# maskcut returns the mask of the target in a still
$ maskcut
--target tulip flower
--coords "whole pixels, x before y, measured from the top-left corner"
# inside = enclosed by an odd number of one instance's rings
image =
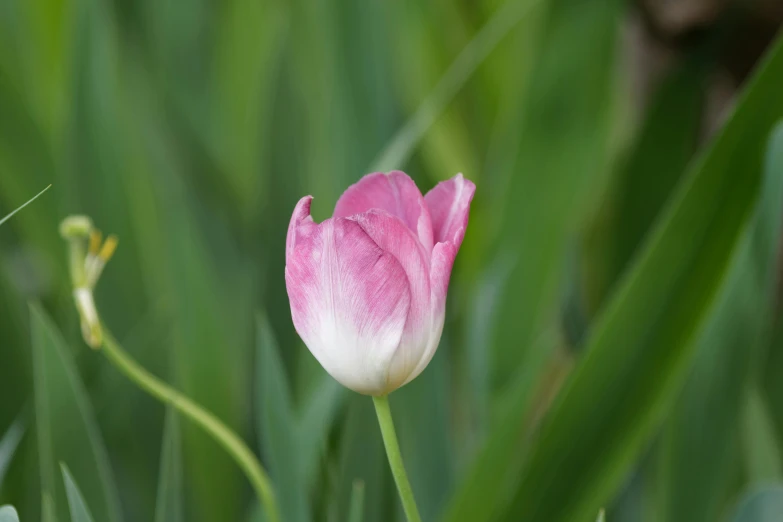
[[[453,263],[466,232],[470,205],[476,186],[460,174],[439,184],[424,197],[405,172],[369,174],[347,189],[338,201],[332,217],[319,224],[310,217],[311,196],[303,197],[296,206],[287,233],[285,278],[295,328],[313,355],[334,378],[348,388],[363,394],[383,396],[411,381],[425,369],[437,349],[444,324],[447,291]]]

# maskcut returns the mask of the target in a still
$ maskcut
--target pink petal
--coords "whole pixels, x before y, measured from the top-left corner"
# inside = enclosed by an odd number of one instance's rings
[[[452,266],[458,250],[451,242],[436,243],[431,258],[430,278],[431,288],[431,320],[429,328],[430,334],[430,340],[425,346],[418,363],[408,376],[404,384],[406,384],[418,376],[427,366],[436,352],[441,336],[445,320],[446,300]]]
[[[446,298],[451,274],[454,261],[458,252],[458,248],[449,242],[443,242],[436,245],[433,251],[430,271],[430,275],[432,302],[434,313],[445,313]]]
[[[398,218],[412,231],[416,234],[428,254],[432,251],[433,241],[433,234],[430,216],[427,206],[419,190],[411,178],[401,171],[393,171],[388,174],[376,173],[366,175],[358,182],[347,189],[337,202],[333,217],[347,217],[363,213],[372,209],[381,209]]]
[[[424,198],[428,207],[432,222],[435,243],[450,242],[458,249],[463,239],[468,223],[468,219],[471,201],[475,192],[475,185],[470,181],[465,179],[462,174],[458,174],[449,180],[441,182],[429,192]]]
[[[294,248],[296,240],[295,230],[298,225],[304,223],[312,223],[313,221],[310,215],[311,204],[313,197],[311,196],[305,196],[298,201],[289,224],[286,241],[286,262]]]
[[[394,256],[403,268],[407,278],[411,296],[410,307],[400,345],[394,355],[389,372],[388,384],[390,389],[395,389],[407,381],[410,374],[419,363],[429,343],[431,335],[431,300],[430,277],[427,254],[413,232],[404,225],[400,219],[382,210],[372,210],[349,218],[359,224],[380,248]]]
[[[345,386],[362,393],[375,394],[385,393],[388,389],[389,362],[394,355],[403,336],[412,300],[408,277],[402,265],[393,254],[382,250],[356,221],[332,218],[318,225],[295,213],[293,231],[289,231],[286,270],[286,282],[295,328],[313,354],[327,371]]]

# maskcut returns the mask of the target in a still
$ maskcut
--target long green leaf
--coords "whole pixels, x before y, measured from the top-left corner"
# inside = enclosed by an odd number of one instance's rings
[[[474,350],[486,353],[488,344],[491,382],[477,386],[502,397],[503,411],[514,415],[513,419],[505,417],[496,423],[448,508],[447,519],[451,522],[484,522],[496,517],[519,473],[520,453],[525,441],[526,416],[532,405],[532,392],[558,340],[550,334],[567,249],[592,188],[598,185],[606,164],[613,103],[612,99],[619,2],[605,0],[591,4],[554,0],[546,3],[535,46],[537,50],[524,98],[520,103],[517,139],[502,156],[508,156],[490,181],[487,212],[499,217],[493,231],[491,218],[478,226],[497,244],[494,261],[486,264],[488,277],[480,277],[480,283],[497,279],[498,272],[506,276],[500,281],[493,281],[493,294],[476,317],[486,323],[474,327],[485,341],[474,340]],[[476,292],[483,294],[481,286],[476,284]],[[469,230],[466,245],[473,239]],[[480,372],[485,364],[476,364]]]
[[[20,414],[14,422],[0,439],[0,490],[2,490],[3,481],[21,440],[26,430],[26,426],[24,421],[24,417]]]
[[[258,431],[263,454],[268,462],[270,475],[280,496],[279,500],[282,515],[285,520],[292,522],[305,522],[311,519],[306,483],[303,476],[299,450],[300,432],[297,428],[296,418],[292,408],[290,393],[285,369],[280,359],[278,346],[268,321],[264,315],[259,315],[256,322],[257,334],[257,371]]]
[[[405,164],[417,145],[459,90],[501,41],[522,19],[534,7],[544,0],[507,0],[463,50],[450,66],[428,97],[423,102],[404,127],[399,130],[378,157],[372,162],[371,171],[386,171],[398,168]]]
[[[71,522],[93,522],[93,518],[82,494],[74,478],[65,464],[61,462],[61,469],[70,511],[70,516]]]
[[[746,466],[746,472],[748,484],[764,484],[783,481],[783,457],[764,398],[759,390],[752,388],[747,391],[742,420],[742,443]]]
[[[590,517],[617,488],[663,418],[681,386],[696,350],[696,336],[702,331],[719,298],[723,298],[731,262],[743,246],[757,218],[762,239],[780,216],[782,172],[770,170],[763,176],[764,149],[773,124],[783,116],[783,100],[778,93],[783,76],[783,45],[778,42],[749,84],[730,122],[699,162],[695,163],[629,274],[593,328],[586,347],[586,354],[554,405],[532,449],[507,515],[508,520],[545,520],[553,522]]]
[[[364,484],[360,481],[355,481],[353,487],[351,498],[348,522],[362,522],[362,517],[364,501]]]
[[[52,185],[49,185],[25,203],[1,219],[0,220],[0,225],[4,224],[7,221],[14,215],[21,210],[31,203],[49,189]]]
[[[336,504],[337,520],[348,520],[351,509],[350,501],[356,480],[364,482],[364,507],[361,518],[365,522],[384,522],[392,519],[390,515],[398,502],[390,474],[377,421],[373,414],[372,400],[368,397],[352,394],[347,402],[346,414],[339,443],[339,475],[335,491],[329,493]]]
[[[780,191],[775,184],[778,176],[783,176],[783,135],[774,135],[767,156],[767,181],[760,196],[759,215],[755,216],[733,260],[719,301],[697,343],[694,368],[667,424],[665,442],[664,480],[667,485],[665,519],[675,522],[710,522],[718,517],[738,467],[739,458],[738,451],[746,391],[771,329],[775,303],[773,298],[775,274],[779,253],[778,245],[781,235],[779,202],[773,200]],[[712,434],[705,441],[702,436],[703,432]]]
[[[70,461],[74,470],[81,478],[87,500],[101,521],[122,522],[122,516],[107,453],[85,390],[62,337],[40,306],[30,305],[34,382],[36,430],[38,434],[38,447],[43,495],[50,498],[58,520],[62,522],[68,520],[64,489],[56,479],[56,461]]]
[[[182,453],[179,420],[176,411],[167,407],[163,436],[163,441],[160,462],[159,478],[155,514],[155,522],[182,522],[184,518],[183,508],[182,461]]]
[[[251,369],[245,362],[251,357],[252,311],[252,277],[245,260],[237,257],[229,237],[209,237],[219,245],[213,248],[221,252],[219,257],[207,248],[206,229],[197,225],[204,217],[186,196],[188,190],[179,184],[174,173],[168,169],[163,188],[174,193],[165,203],[171,210],[166,216],[164,229],[168,238],[165,255],[168,264],[164,280],[171,299],[174,319],[174,373],[183,391],[196,401],[208,408],[236,430],[240,426],[242,406],[249,396]],[[203,433],[193,426],[183,425],[183,443],[184,457],[191,470],[186,476],[186,488],[195,490],[196,520],[238,519],[241,508],[241,484],[239,472],[230,458]],[[205,382],[224,383],[220,386],[204,386]],[[213,483],[212,476],[222,476],[220,483]]]
[[[217,105],[214,109],[215,118],[222,132],[216,134],[214,140],[225,148],[223,171],[216,173],[220,181],[233,189],[233,199],[245,213],[257,206],[258,196],[269,193],[263,184],[268,177],[260,167],[269,142],[268,135],[272,130],[271,117],[273,112],[275,83],[278,78],[281,51],[288,24],[285,1],[256,2],[252,0],[230,0],[220,4],[217,44],[215,66],[217,73],[214,77],[218,94],[215,98]]]
[[[299,451],[303,477],[308,485],[313,483],[318,466],[317,466],[326,442],[327,436],[334,420],[344,401],[349,391],[322,369],[319,373],[321,379],[313,390],[309,399],[302,409],[298,424],[298,429],[301,434]]]
[[[602,0],[589,5],[571,0],[550,0],[541,30],[529,86],[520,108],[520,130],[512,161],[493,185],[492,213],[500,217],[494,243],[497,259],[508,259],[511,264],[510,273],[502,288],[492,318],[492,390],[503,390],[518,378],[520,372],[537,373],[548,354],[535,350],[539,336],[548,328],[557,312],[557,298],[570,244],[590,200],[605,182],[609,163],[610,140],[617,100],[615,78],[619,19],[623,4],[616,0]]]
[[[412,382],[390,396],[393,415],[407,472],[416,497],[419,510],[423,520],[437,520],[450,497],[454,484],[453,446],[450,425],[451,401],[449,396],[448,361],[447,356],[450,346],[444,340],[426,370]]]
[[[638,135],[629,152],[612,181],[612,190],[608,201],[604,202],[596,223],[585,240],[586,262],[585,292],[589,316],[594,315],[629,264],[684,172],[694,152],[702,119],[706,67],[690,59],[669,74],[653,96]]]

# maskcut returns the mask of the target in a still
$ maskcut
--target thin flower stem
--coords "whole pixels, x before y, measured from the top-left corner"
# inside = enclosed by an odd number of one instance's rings
[[[404,466],[394,426],[389,404],[388,396],[384,396],[373,397],[375,407],[387,455],[390,465],[404,509],[406,517],[409,522],[422,522]]]
[[[250,481],[264,507],[269,522],[281,522],[274,492],[269,478],[256,457],[243,441],[219,419],[182,394],[160,381],[128,356],[104,327],[102,351],[118,370],[144,390],[164,403],[169,404],[201,427],[211,436],[231,455]]]

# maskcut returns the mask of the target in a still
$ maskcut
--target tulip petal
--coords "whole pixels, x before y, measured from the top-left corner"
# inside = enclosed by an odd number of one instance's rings
[[[418,188],[411,178],[401,171],[393,171],[388,174],[376,173],[366,175],[358,182],[347,189],[337,202],[333,216],[337,218],[357,215],[372,209],[379,209],[399,218],[410,230],[414,232],[429,256],[433,246],[433,232],[431,220],[427,205]]]
[[[317,225],[308,218],[309,200],[297,206],[288,236],[286,271],[286,282],[295,328],[312,353],[329,373],[345,386],[361,393],[380,394],[387,392],[390,362],[403,337],[411,302],[408,276],[395,256],[379,247],[356,221],[332,218]]]
[[[431,258],[430,276],[431,294],[430,304],[431,308],[431,321],[429,327],[430,337],[416,367],[412,370],[403,384],[406,384],[418,376],[427,366],[432,359],[438,347],[445,321],[446,300],[451,272],[458,250],[451,242],[444,242],[435,245]]]
[[[475,185],[460,173],[448,180],[441,182],[428,192],[424,198],[428,207],[432,223],[435,243],[450,242],[458,249],[462,242],[468,223],[470,206],[475,190]]]
[[[313,197],[311,196],[305,196],[298,201],[289,224],[286,241],[286,263],[288,260],[290,255],[294,248],[296,240],[296,227],[303,223],[312,223],[313,221],[310,214],[311,204]]]
[[[391,362],[388,379],[389,389],[395,389],[407,382],[412,371],[418,366],[431,337],[431,300],[430,277],[427,253],[412,231],[405,226],[400,219],[382,210],[371,210],[349,218],[359,224],[368,235],[380,248],[394,256],[403,268],[407,277],[411,300],[404,331],[398,348]]]

